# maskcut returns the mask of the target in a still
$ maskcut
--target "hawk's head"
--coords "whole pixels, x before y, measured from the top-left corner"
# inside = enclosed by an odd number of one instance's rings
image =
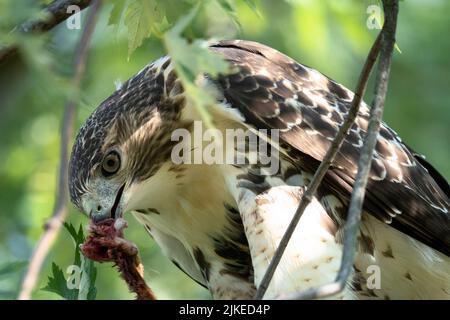
[[[171,133],[175,127],[179,118],[182,101],[165,98],[164,73],[161,64],[153,64],[148,66],[135,76],[129,80],[117,91],[103,102],[87,120],[78,133],[73,149],[70,162],[69,175],[70,196],[73,203],[81,210],[97,221],[110,217],[119,217],[124,211],[141,209],[143,192],[139,192],[144,184],[147,186],[152,177],[170,157],[172,143]]]

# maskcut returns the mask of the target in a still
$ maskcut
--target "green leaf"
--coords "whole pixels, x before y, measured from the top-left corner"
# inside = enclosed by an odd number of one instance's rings
[[[64,222],[63,226],[69,233],[74,241],[75,251],[74,264],[79,266],[81,263],[81,259],[80,257],[81,255],[79,246],[83,243],[85,238],[84,235],[83,230],[81,224],[79,227],[78,233],[75,229],[73,225],[68,223]]]
[[[119,25],[121,21],[123,15],[125,11],[125,7],[127,0],[114,0],[113,7],[110,13],[110,15],[108,21],[108,25]]]
[[[176,22],[179,18],[184,15],[194,6],[195,6],[198,0],[192,1],[194,0],[165,0],[163,1],[159,1],[159,3],[162,8],[161,10],[163,11],[168,22],[168,23],[172,24]]]
[[[8,276],[13,273],[17,273],[17,272],[22,270],[27,264],[29,262],[23,261],[18,261],[10,263],[9,263],[0,267],[0,278]]]
[[[61,268],[55,263],[52,264],[52,276],[49,276],[47,286],[43,290],[55,293],[68,300],[94,300],[97,292],[95,285],[97,274],[94,261],[89,260],[82,255],[80,250],[80,246],[85,240],[82,225],[79,226],[78,231],[76,229],[71,223],[64,223],[64,228],[68,231],[74,242],[75,252],[73,265],[79,267],[79,269],[71,269],[75,272],[80,272],[79,284],[78,284],[77,288],[69,289],[68,282]]]
[[[193,19],[199,7],[196,7],[187,15],[179,20],[179,21],[165,36],[165,43],[173,62],[177,65],[183,67],[182,71],[183,75],[189,75],[188,80],[193,81],[192,75],[195,77],[203,73],[207,73],[213,76],[215,76],[220,73],[226,73],[229,68],[229,64],[220,56],[209,50],[209,44],[207,41],[198,39],[189,44],[186,39],[182,38],[181,33]]]
[[[64,226],[71,236],[76,244],[82,244],[85,239],[83,231],[81,224],[80,223],[79,229],[77,232],[75,228],[71,223],[64,222],[63,226]]]
[[[258,13],[257,2],[256,4],[257,0],[243,0],[247,5],[248,6],[256,13]]]
[[[78,289],[69,289],[67,285],[67,281],[61,268],[56,264],[52,262],[52,276],[49,276],[47,286],[42,289],[42,290],[55,293],[65,299],[70,300],[76,300],[78,293]]]
[[[165,34],[164,42],[178,76],[181,81],[188,98],[192,100],[207,127],[213,127],[210,115],[206,109],[207,106],[215,103],[215,100],[211,93],[204,88],[200,88],[195,82],[198,76],[206,73],[212,76],[216,76],[220,73],[227,73],[229,70],[229,64],[220,56],[214,53],[208,48],[209,44],[207,41],[198,39],[189,44],[181,35],[181,34],[192,21],[198,12],[199,6],[197,5],[185,16],[179,19],[175,26]]]
[[[90,283],[89,284],[89,288],[87,296],[87,300],[95,300],[97,292],[95,285],[96,280],[97,276],[97,268],[95,268],[95,264],[94,261],[92,261],[86,258],[84,258],[86,262],[88,262],[86,270],[87,274],[89,274]]]
[[[175,25],[169,32],[173,35],[179,36],[187,27],[198,13],[200,5],[197,5],[191,9],[189,13],[179,19]]]
[[[78,300],[95,300],[96,295],[97,291],[95,287],[95,283],[97,274],[97,270],[94,266],[94,262],[84,257],[83,256],[81,267],[81,278],[79,288],[78,296]]]
[[[144,39],[150,37],[153,27],[163,21],[164,15],[162,8],[159,6],[157,1],[153,0],[133,0],[127,8],[125,18],[125,24],[128,30],[128,59],[134,51],[141,45]]]
[[[216,0],[216,1],[219,5],[237,26],[240,27],[240,24],[238,20],[234,4],[231,0]]]

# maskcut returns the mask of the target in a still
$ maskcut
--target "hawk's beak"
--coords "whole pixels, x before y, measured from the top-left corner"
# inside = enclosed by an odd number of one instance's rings
[[[123,212],[119,208],[120,201],[123,194],[124,188],[125,188],[125,184],[123,184],[120,188],[117,194],[113,205],[110,212],[110,217],[114,219],[122,218]]]
[[[98,204],[88,213],[90,217],[94,223],[98,223],[104,220],[111,218],[115,220],[122,217],[123,213],[123,209],[121,205],[121,200],[125,187],[124,183],[118,190],[116,195],[114,201],[113,205],[111,207]]]

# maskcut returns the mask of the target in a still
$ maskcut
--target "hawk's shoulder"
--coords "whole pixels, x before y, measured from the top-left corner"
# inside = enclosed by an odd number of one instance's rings
[[[280,129],[281,143],[293,149],[301,155],[303,169],[315,170],[327,151],[346,115],[354,95],[351,91],[316,70],[300,64],[287,56],[269,47],[250,41],[235,40],[218,42],[211,45],[212,50],[224,56],[238,70],[232,74],[219,76],[216,80],[218,86],[228,103],[242,114],[247,124],[259,129]],[[450,256],[450,215],[449,186],[446,180],[429,164],[403,143],[396,133],[384,123],[382,123],[372,163],[364,207],[368,212],[396,228]],[[359,113],[332,167],[325,177],[324,187],[348,202],[356,175],[358,159],[368,125],[369,109],[367,105],[362,103]]]

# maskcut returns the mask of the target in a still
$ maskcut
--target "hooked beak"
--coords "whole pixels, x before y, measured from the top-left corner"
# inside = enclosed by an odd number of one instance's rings
[[[99,204],[88,213],[90,217],[94,223],[98,223],[111,218],[115,220],[122,217],[123,213],[122,209],[120,205],[121,200],[125,187],[124,183],[119,189],[117,193],[113,204],[110,208],[106,207],[103,207]]]
[[[117,194],[113,205],[110,212],[110,217],[114,219],[122,218],[123,212],[118,210],[121,198],[122,198],[123,193],[125,186],[125,184],[123,184],[120,188]]]

